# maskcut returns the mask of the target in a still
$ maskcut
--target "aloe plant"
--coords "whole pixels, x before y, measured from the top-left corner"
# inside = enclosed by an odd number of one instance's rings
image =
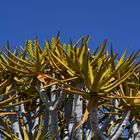
[[[59,34],[57,37],[53,37],[51,41],[45,41],[44,48],[41,47],[37,39],[26,41],[25,46],[12,52],[10,49],[10,45],[0,52],[0,126],[0,133],[4,139],[24,139],[26,140],[31,139],[35,140],[42,139],[98,139],[121,139],[126,134],[126,139],[133,138],[138,134],[136,137],[139,138],[139,123],[140,117],[139,113],[140,103],[140,74],[139,51],[126,56],[127,51],[126,49],[120,58],[115,54],[111,46],[110,53],[107,48],[107,43],[106,39],[94,52],[90,53],[88,47],[89,37],[82,37],[75,43],[71,42],[67,45],[62,43]],[[16,123],[16,130],[12,126]],[[126,130],[131,133],[128,135]],[[133,125],[129,125],[132,123],[133,121]]]

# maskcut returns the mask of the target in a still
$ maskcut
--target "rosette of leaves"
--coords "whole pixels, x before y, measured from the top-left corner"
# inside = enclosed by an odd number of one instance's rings
[[[76,75],[79,78],[74,81],[79,82],[80,82],[84,84],[88,90],[88,92],[76,90],[76,89],[71,87],[65,88],[63,88],[63,90],[76,94],[80,95],[89,100],[89,104],[87,105],[87,109],[83,117],[82,123],[84,123],[88,115],[90,110],[92,109],[94,104],[95,98],[100,100],[100,98],[108,99],[112,98],[108,96],[111,95],[112,91],[119,88],[120,84],[127,80],[137,69],[139,67],[138,64],[135,64],[135,60],[137,59],[139,52],[135,53],[134,55],[132,54],[129,56],[125,58],[126,50],[124,53],[121,58],[119,58],[117,62],[116,57],[118,55],[114,55],[112,48],[110,56],[107,51],[105,49],[106,45],[106,41],[105,41],[101,44],[99,52],[95,51],[92,56],[88,50],[88,42],[89,38],[84,39],[83,37],[82,39],[75,43],[74,46],[71,42],[68,46],[68,51],[64,50],[60,44],[59,45],[55,45],[54,50],[49,50],[50,55],[55,61],[56,67],[63,67],[67,72],[70,76]],[[80,47],[76,48],[80,41],[82,42]],[[115,96],[117,95],[112,95]]]

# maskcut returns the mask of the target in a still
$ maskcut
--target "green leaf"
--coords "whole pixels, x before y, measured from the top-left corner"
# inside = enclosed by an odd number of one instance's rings
[[[31,67],[35,65],[34,64],[28,61],[22,59],[14,55],[11,51],[6,48],[8,52],[13,58],[21,63],[21,64],[26,65]]]
[[[0,64],[3,65],[9,70],[13,73],[17,73],[17,72],[25,74],[29,74],[29,72],[28,72],[23,69],[24,70],[19,69],[7,64],[3,63]]]
[[[124,59],[126,55],[127,49],[126,49],[121,57],[118,61],[116,67],[117,69],[124,61]]]
[[[94,66],[98,59],[99,58],[100,58],[104,51],[106,46],[107,41],[106,39],[100,47],[100,50],[93,60],[92,59],[91,66]]]
[[[90,89],[91,89],[94,82],[94,77],[92,67],[89,61],[88,63],[88,75],[90,82]]]
[[[19,96],[16,97],[15,95],[12,96],[7,99],[2,100],[4,101],[0,101],[0,107],[3,108],[1,107],[5,106],[11,102],[16,100],[17,99],[21,97]]]
[[[29,140],[29,137],[27,132],[24,127],[21,127],[23,134],[23,136],[24,140]]]
[[[108,85],[103,87],[103,88],[100,89],[103,90],[106,92],[108,92],[112,90],[122,83],[124,81],[131,75],[132,75],[133,72],[131,68],[130,70],[119,79]]]
[[[75,89],[65,88],[61,88],[60,86],[60,89],[66,91],[70,93],[75,94],[82,96],[86,99],[89,99],[90,95],[89,93],[82,91],[80,91]]]
[[[4,127],[5,131],[3,131],[3,134],[5,134],[5,136],[6,136],[12,140],[14,140],[14,138],[13,137],[10,129],[6,122],[4,122],[4,120],[2,118],[0,118],[0,126]],[[8,132],[8,135],[7,135]],[[5,132],[5,131],[7,131]]]
[[[68,70],[69,74],[73,76],[74,75],[74,71],[69,67],[68,66],[65,62],[61,60],[51,51],[49,51],[50,53],[53,57],[55,59],[63,66]]]

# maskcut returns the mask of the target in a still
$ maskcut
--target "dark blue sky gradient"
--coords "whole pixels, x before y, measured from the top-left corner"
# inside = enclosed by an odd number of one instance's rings
[[[5,0],[0,2],[0,49],[9,39],[11,46],[16,46],[23,45],[25,40],[32,39],[36,36],[38,36],[40,43],[43,44],[43,39],[50,40],[52,36],[56,36],[58,31],[60,31],[61,38],[63,42],[68,42],[70,36],[74,41],[75,41],[83,35],[85,36],[89,34],[91,36],[91,40],[89,46],[92,49],[96,48],[104,39],[108,39],[109,45],[112,41],[115,51],[121,53],[125,48],[129,48],[129,52],[133,50],[137,50],[140,46],[139,47],[140,39],[140,0],[131,1],[133,0],[110,0],[104,1],[98,0],[26,0],[22,1],[16,0]]]

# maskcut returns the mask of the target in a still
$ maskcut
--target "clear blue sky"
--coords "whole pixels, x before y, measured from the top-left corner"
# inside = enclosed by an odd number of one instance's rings
[[[122,52],[126,47],[129,48],[129,51],[136,50],[139,48],[140,44],[140,0],[134,0],[136,1],[128,0],[68,0],[15,0],[4,0],[0,2],[0,47],[5,44],[8,39],[12,46],[21,45],[28,39],[32,39],[37,35],[42,44],[44,39],[49,40],[52,36],[56,36],[58,31],[60,30],[61,38],[64,42],[68,42],[69,36],[75,41],[83,35],[91,35],[90,48],[92,49],[96,48],[104,39],[108,39],[109,43],[112,42],[116,52],[117,51]]]

